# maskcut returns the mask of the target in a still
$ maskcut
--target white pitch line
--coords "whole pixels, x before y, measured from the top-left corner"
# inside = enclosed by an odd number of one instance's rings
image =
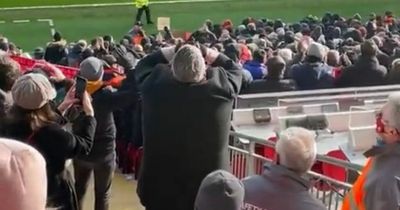
[[[49,20],[49,25],[50,27],[54,27],[54,23],[52,19]]]
[[[31,21],[29,20],[14,20],[11,22],[16,23],[28,23]]]
[[[38,22],[46,22],[48,23],[50,28],[51,35],[52,37],[55,33],[56,32],[54,27],[54,23],[53,19],[37,19]]]
[[[37,19],[38,22],[48,22],[50,27],[54,27],[54,24],[53,19]]]
[[[6,21],[0,21],[0,24],[2,24],[6,23]]]
[[[57,5],[37,6],[16,7],[10,7],[0,8],[0,11],[15,10],[21,10],[42,9],[50,9],[71,8],[75,8],[94,7],[98,7],[119,6],[125,6],[134,5],[134,3],[130,2],[123,2],[119,3],[110,3],[90,4],[82,4],[62,5]],[[162,4],[167,4],[186,3],[191,3],[212,2],[219,2],[232,1],[230,0],[177,0],[173,1],[162,1],[150,2],[151,5]]]
[[[37,19],[37,21],[42,22],[47,22],[53,19]]]

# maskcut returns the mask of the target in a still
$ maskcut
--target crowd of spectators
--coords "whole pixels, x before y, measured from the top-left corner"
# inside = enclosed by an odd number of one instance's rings
[[[168,27],[156,35],[147,35],[140,25],[136,25],[117,43],[112,36],[97,37],[89,42],[83,39],[69,44],[58,31],[45,48],[37,47],[31,57],[38,62],[31,70],[22,73],[19,65],[11,56],[28,56],[5,37],[0,37],[0,136],[25,142],[38,150],[46,162],[46,174],[40,174],[44,161],[29,146],[27,154],[18,153],[23,146],[9,140],[0,140],[0,176],[6,187],[0,186],[0,200],[11,201],[6,205],[13,205],[23,196],[8,170],[21,170],[22,179],[26,179],[25,173],[31,173],[42,181],[47,178],[46,192],[27,191],[38,196],[26,202],[38,204],[37,210],[44,209],[43,194],[47,194],[47,207],[69,210],[82,209],[82,201],[87,189],[90,176],[94,172],[95,186],[95,210],[108,210],[114,172],[116,168],[116,159],[125,172],[132,172],[132,165],[126,164],[126,149],[143,147],[144,151],[140,172],[137,192],[142,204],[149,210],[168,209],[182,210],[197,209],[270,209],[325,209],[322,203],[309,195],[307,181],[302,176],[311,168],[316,156],[315,139],[309,131],[299,128],[290,128],[279,135],[276,163],[266,168],[262,176],[249,177],[241,182],[225,171],[215,171],[229,168],[228,143],[233,102],[238,94],[320,89],[326,88],[400,84],[400,23],[389,10],[382,16],[371,14],[364,22],[359,13],[347,19],[336,14],[327,13],[321,18],[309,16],[296,23],[286,23],[279,19],[275,20],[246,18],[236,27],[229,19],[218,25],[209,20],[186,39],[175,37]],[[87,81],[86,91],[82,98],[77,98],[74,80],[65,77],[60,69],[52,64],[75,67],[78,75]],[[18,168],[2,163],[11,158],[22,163]],[[73,159],[74,176],[70,174],[66,164],[68,159]],[[21,181],[22,187],[37,188],[36,183]],[[294,192],[298,193],[288,203],[285,196]],[[22,206],[9,209],[28,209],[25,202],[18,202]],[[7,194],[8,187],[17,189],[11,194]],[[32,157],[33,164],[25,157]],[[35,165],[35,171],[27,165]]]

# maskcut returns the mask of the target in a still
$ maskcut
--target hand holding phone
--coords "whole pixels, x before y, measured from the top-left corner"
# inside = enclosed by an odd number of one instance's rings
[[[87,84],[87,80],[85,78],[78,76],[76,77],[75,92],[75,98],[80,99],[78,100],[82,101],[84,93],[85,93]]]

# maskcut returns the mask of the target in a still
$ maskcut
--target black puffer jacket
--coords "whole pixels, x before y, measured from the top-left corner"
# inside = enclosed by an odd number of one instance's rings
[[[384,66],[380,65],[376,57],[365,57],[361,56],[355,64],[347,68],[343,69],[341,76],[335,81],[335,87],[360,87],[364,86],[383,85],[385,84],[385,78],[387,73],[387,69]]]

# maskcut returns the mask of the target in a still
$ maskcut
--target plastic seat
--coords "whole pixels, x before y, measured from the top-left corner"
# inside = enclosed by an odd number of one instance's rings
[[[337,180],[337,181],[346,182],[347,172],[345,168],[327,163],[318,161],[316,163],[311,170],[315,172],[331,178]],[[318,180],[314,183],[314,187],[318,190],[323,191],[328,191],[332,190],[332,186],[325,182],[320,180]],[[326,156],[342,160],[348,161],[344,153],[340,150],[334,150],[327,153]]]
[[[346,181],[347,173],[346,169],[342,167],[334,165],[327,163],[323,163],[322,166],[322,170],[324,175],[339,181],[345,182]],[[336,158],[338,159],[348,161],[344,153],[340,150],[334,150],[329,152],[328,151],[327,156],[330,157]]]
[[[237,177],[240,179],[244,178],[246,175],[247,159],[245,155],[237,153],[238,154],[231,154],[230,157],[232,173]],[[275,159],[275,155],[276,153],[274,148],[259,144],[255,144],[255,154],[259,155],[268,159],[273,160]],[[254,162],[254,173],[257,174],[261,174],[263,171],[264,162],[263,160],[255,159]],[[274,137],[272,137],[267,140],[269,141],[276,142],[278,138]]]
[[[276,155],[276,151],[275,148],[266,146],[264,144],[262,154],[259,154],[266,158],[267,158],[271,160],[275,160]],[[277,137],[272,137],[267,140],[275,143],[278,141]]]

